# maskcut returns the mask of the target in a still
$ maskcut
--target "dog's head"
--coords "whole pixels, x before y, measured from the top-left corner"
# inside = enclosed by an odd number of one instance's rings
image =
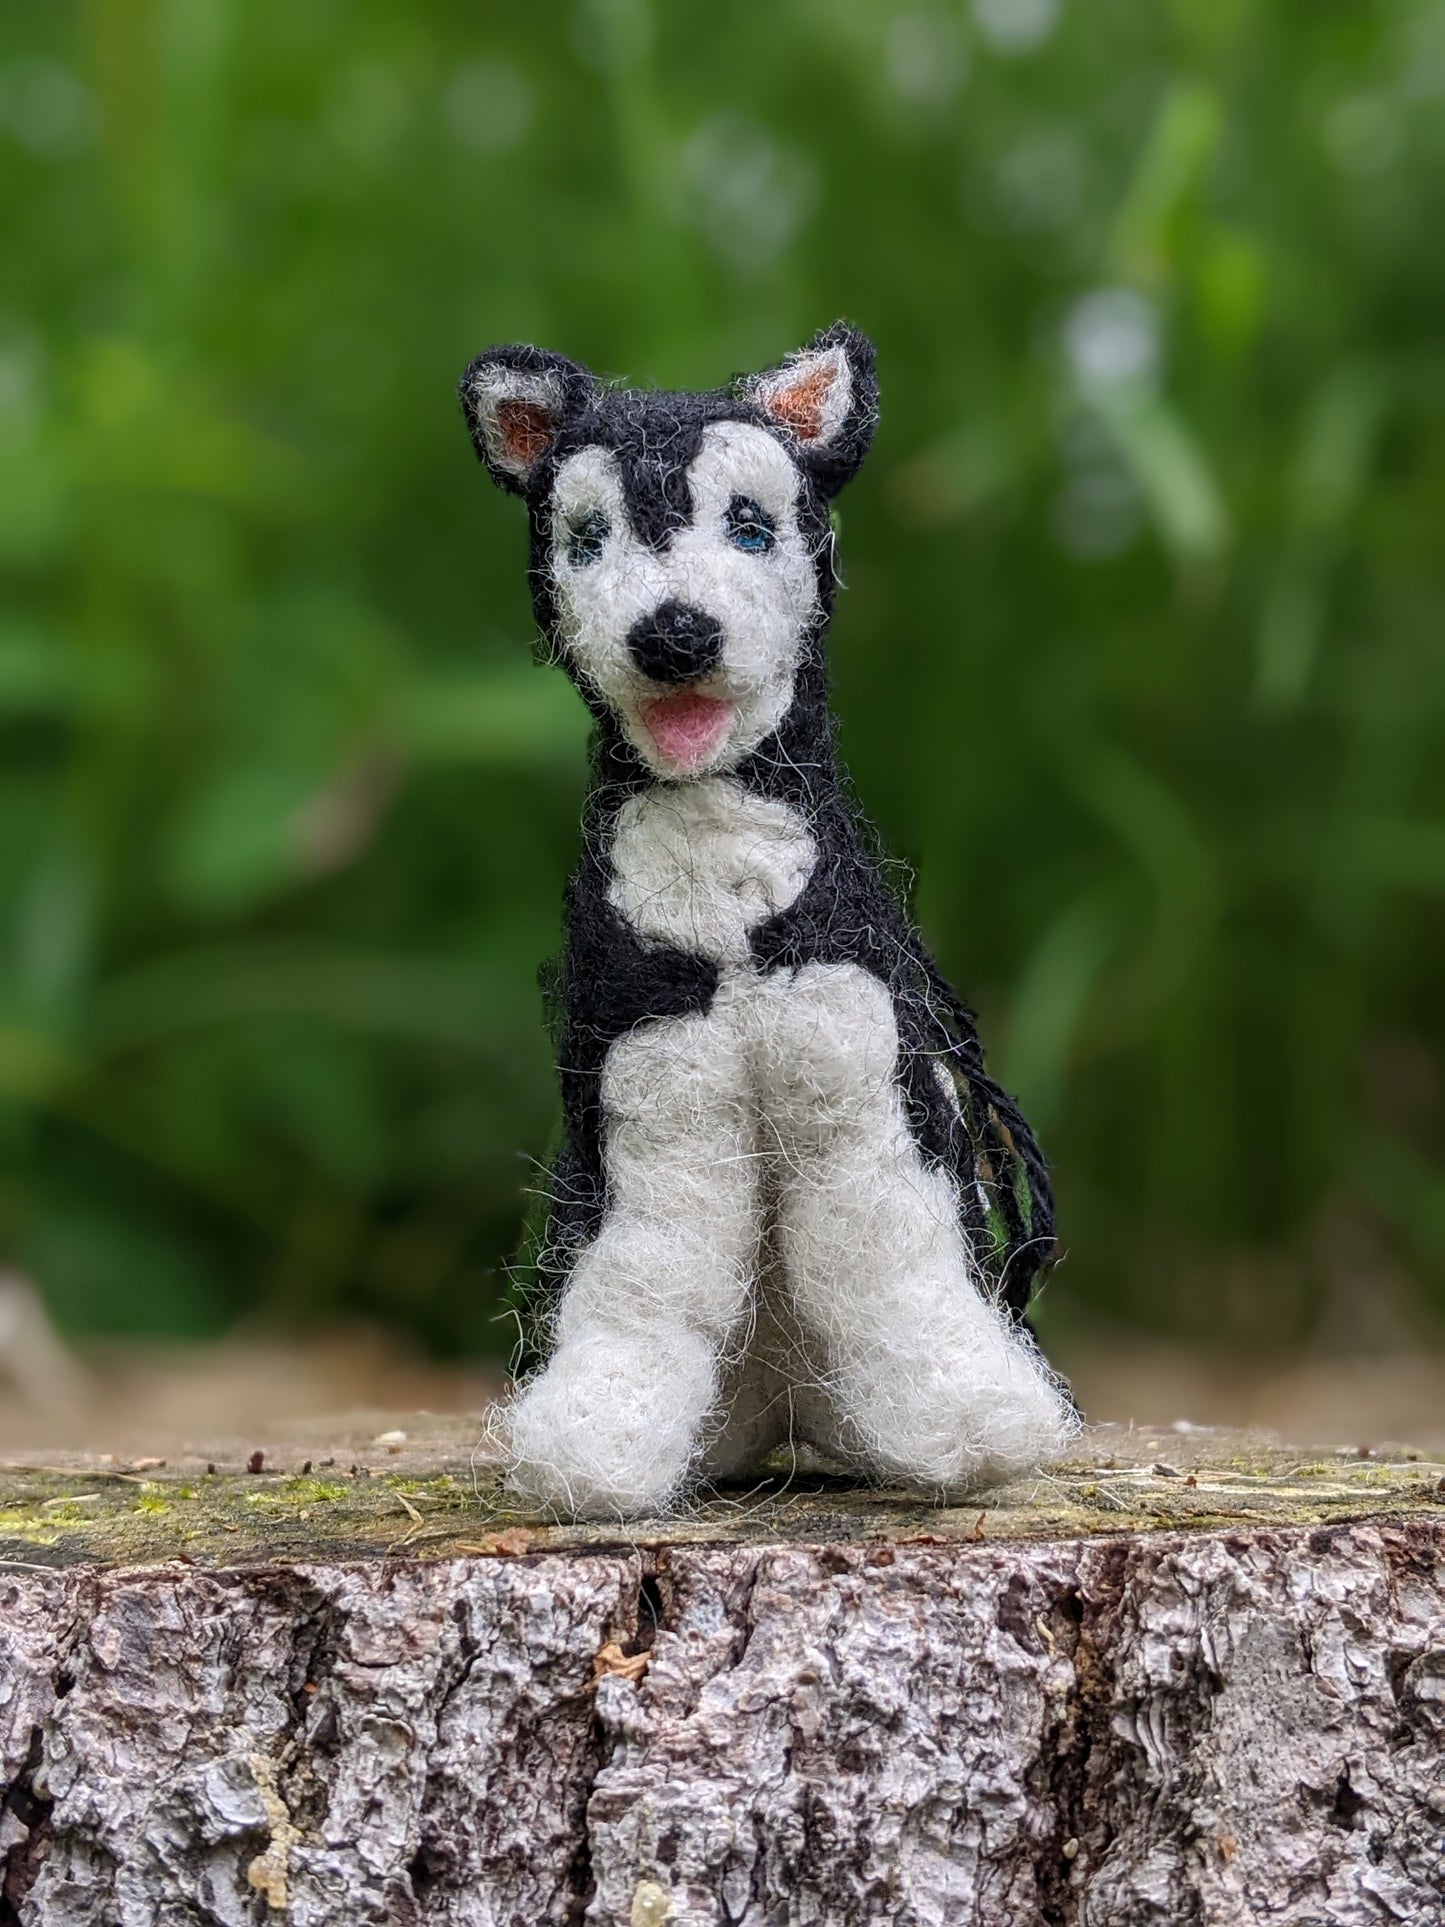
[[[464,374],[459,392],[477,452],[498,484],[525,497],[531,514],[533,591],[539,622],[561,661],[591,701],[610,713],[642,761],[656,775],[673,781],[731,768],[767,739],[788,712],[799,662],[827,616],[832,564],[828,503],[858,468],[867,450],[876,414],[875,354],[866,337],[839,323],[773,370],[710,392],[673,394],[608,388],[575,362],[528,346],[497,347],[476,358]]]

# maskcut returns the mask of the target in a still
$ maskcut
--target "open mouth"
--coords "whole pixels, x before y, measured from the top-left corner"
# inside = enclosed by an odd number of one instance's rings
[[[696,769],[706,763],[724,741],[732,722],[735,707],[731,702],[686,689],[642,702],[638,713],[662,760],[681,774]]]

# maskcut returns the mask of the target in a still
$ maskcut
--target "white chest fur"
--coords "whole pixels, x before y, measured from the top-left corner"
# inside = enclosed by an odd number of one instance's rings
[[[618,814],[611,851],[613,874],[608,901],[643,936],[720,963],[744,963],[749,956],[748,932],[797,900],[816,861],[816,846],[800,813],[781,801],[753,796],[725,777],[649,788],[626,800]]]

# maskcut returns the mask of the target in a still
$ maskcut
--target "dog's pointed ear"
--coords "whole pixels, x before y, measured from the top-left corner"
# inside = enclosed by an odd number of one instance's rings
[[[839,321],[773,370],[748,378],[742,391],[784,439],[825,498],[835,494],[857,471],[869,448],[877,418],[878,398],[875,349],[866,335]]]
[[[564,427],[584,411],[599,389],[596,378],[584,367],[562,356],[525,345],[491,347],[471,362],[459,383],[459,396],[476,452],[500,487],[525,496]]]

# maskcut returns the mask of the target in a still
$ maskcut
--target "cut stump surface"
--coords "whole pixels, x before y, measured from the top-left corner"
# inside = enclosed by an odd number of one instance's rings
[[[1162,1927],[1265,1922],[1314,1927],[1445,1922],[1445,1467],[1403,1450],[1304,1454],[1247,1434],[1092,1431],[1077,1459],[1046,1477],[952,1508],[794,1468],[750,1490],[707,1494],[685,1517],[622,1528],[552,1526],[506,1508],[477,1442],[481,1421],[371,1416],[361,1423],[127,1461],[68,1456],[0,1468],[0,1927],[181,1927],[182,1923],[664,1927],[849,1927],[872,1920],[916,1927]]]

